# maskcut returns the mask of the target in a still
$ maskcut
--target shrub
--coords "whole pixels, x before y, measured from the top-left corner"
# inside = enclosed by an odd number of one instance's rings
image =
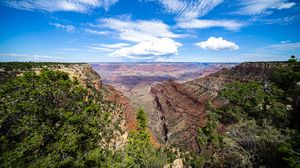
[[[99,142],[106,137],[99,134],[99,132],[106,132],[109,130],[103,117],[102,113],[107,112],[111,112],[114,110],[105,104],[97,103],[95,101],[87,99],[89,92],[75,81],[71,81],[67,74],[62,72],[56,71],[43,70],[40,74],[29,72],[5,84],[0,86],[0,163],[1,167],[75,167],[92,166],[99,162],[95,156],[102,155],[105,145]]]

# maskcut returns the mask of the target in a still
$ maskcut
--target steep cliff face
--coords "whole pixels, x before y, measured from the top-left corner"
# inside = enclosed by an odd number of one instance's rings
[[[150,120],[150,126],[159,138],[167,143],[174,143],[185,148],[196,151],[198,150],[197,139],[197,131],[199,127],[205,126],[205,105],[210,101],[217,107],[223,106],[226,102],[218,97],[218,93],[223,88],[226,83],[234,81],[241,81],[246,82],[252,80],[260,81],[265,80],[270,73],[278,66],[288,66],[284,63],[243,63],[230,69],[224,69],[218,72],[205,77],[194,80],[181,84],[171,80],[156,85],[151,88],[151,92],[154,98],[155,109]]]
[[[204,113],[202,113],[204,106],[203,102],[206,100],[199,99],[193,95],[193,93],[191,89],[173,81],[169,81],[164,83],[157,85],[151,88],[151,93],[155,95],[156,113],[160,116],[155,123],[160,124],[155,126],[155,131],[162,135],[165,142],[170,142],[178,144],[182,144],[185,143],[190,144],[190,147],[195,148],[197,147],[193,145],[197,145],[191,137],[197,134],[197,129],[204,126]]]
[[[125,130],[131,130],[135,128],[136,128],[136,120],[135,113],[133,109],[130,104],[129,100],[120,92],[118,91],[113,87],[109,85],[106,85],[102,83],[100,75],[95,71],[94,71],[90,65],[86,64],[82,64],[78,65],[69,65],[68,67],[62,66],[56,67],[52,67],[57,70],[62,71],[69,73],[71,77],[78,79],[83,85],[90,89],[90,92],[94,92],[92,91],[95,90],[100,93],[103,97],[102,98],[106,101],[112,102],[122,106],[123,110],[124,110],[125,120]]]
[[[108,143],[111,149],[119,148],[125,145],[127,138],[128,131],[136,127],[136,120],[134,111],[129,102],[127,98],[120,92],[116,90],[111,86],[103,84],[100,76],[92,68],[89,64],[76,64],[44,63],[15,63],[16,65],[12,66],[11,63],[2,63],[0,66],[0,84],[12,79],[18,76],[22,75],[26,72],[33,71],[39,74],[43,68],[50,70],[60,71],[68,73],[71,80],[76,80],[84,86],[88,91],[93,101],[99,101],[105,105],[109,105],[112,103],[118,106],[118,110],[114,111],[113,110],[112,119],[113,137]],[[121,130],[114,129],[116,123]]]

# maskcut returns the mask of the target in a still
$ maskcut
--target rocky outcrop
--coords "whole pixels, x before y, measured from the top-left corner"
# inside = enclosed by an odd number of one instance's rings
[[[162,168],[184,168],[183,160],[179,158],[179,159],[174,160],[174,162],[172,164],[166,165]]]
[[[218,72],[205,77],[194,80],[181,84],[170,80],[156,85],[151,88],[151,92],[154,98],[155,109],[153,115],[150,119],[150,127],[160,139],[168,143],[176,144],[184,148],[195,151],[199,150],[197,143],[197,131],[199,127],[205,126],[205,106],[209,101],[213,103],[214,106],[219,107],[223,106],[226,102],[218,97],[219,91],[223,89],[225,83],[236,81],[246,82],[252,80],[260,81],[265,79],[277,66],[287,66],[287,64],[278,62],[279,63],[243,63],[230,69],[224,69]]]
[[[137,128],[137,124],[135,112],[127,97],[125,97],[122,93],[118,91],[113,87],[109,85],[106,85],[107,89],[109,93],[106,98],[108,101],[118,103],[116,104],[122,105],[124,112],[126,124],[125,123],[126,130],[132,130]]]
[[[112,103],[118,106],[117,110],[113,112],[112,117],[112,124],[118,123],[121,129],[121,133],[118,129],[113,131],[113,136],[114,138],[109,141],[111,142],[104,142],[110,145],[110,149],[116,149],[124,147],[125,142],[126,143],[128,131],[136,128],[136,122],[135,113],[128,100],[122,93],[114,89],[112,86],[103,84],[100,75],[92,69],[92,67],[88,64],[84,64],[48,63],[17,63],[14,69],[9,70],[0,66],[0,73],[1,75],[0,80],[0,84],[5,82],[18,76],[22,75],[26,72],[31,71],[38,73],[40,73],[42,69],[46,69],[60,71],[68,73],[71,80],[76,80],[84,86],[88,91],[90,96],[93,96],[93,100],[98,100],[98,101],[108,105]],[[24,64],[29,64],[31,65],[25,68],[20,68]],[[11,63],[7,63],[8,66]]]
[[[196,145],[195,138],[190,138],[197,134],[197,129],[204,126],[204,113],[202,113],[204,106],[202,103],[205,100],[198,99],[193,96],[193,92],[189,89],[180,84],[170,80],[170,81],[157,85],[151,89],[151,93],[155,95],[155,99],[154,99],[157,109],[157,113],[159,113],[161,121],[156,123],[161,123],[155,129],[155,131],[161,131],[159,133],[164,136],[164,141],[168,142],[170,138],[172,143],[180,144],[187,143],[192,145]]]
[[[101,93],[102,98],[106,101],[108,101],[122,106],[125,117],[125,130],[131,130],[136,128],[136,120],[135,113],[133,109],[130,104],[129,100],[120,92],[110,85],[106,85],[102,83],[102,80],[99,74],[95,71],[92,68],[89,64],[71,64],[66,66],[64,65],[58,65],[53,67],[51,66],[47,68],[66,72],[71,76],[69,77],[79,80],[84,86],[88,88],[90,92],[94,92],[92,91],[95,90],[100,93]]]

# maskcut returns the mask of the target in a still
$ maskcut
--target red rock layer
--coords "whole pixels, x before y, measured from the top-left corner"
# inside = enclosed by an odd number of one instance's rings
[[[150,123],[158,123],[156,124],[150,125],[151,129],[156,133],[154,134],[167,143],[177,144],[177,145],[197,152],[199,149],[197,141],[198,131],[197,133],[198,128],[205,126],[205,112],[206,114],[205,105],[210,101],[216,107],[221,107],[227,102],[219,98],[218,95],[219,91],[223,89],[225,83],[236,81],[242,81],[244,82],[252,80],[256,80],[258,81],[265,80],[270,73],[278,66],[287,66],[283,63],[243,63],[231,69],[224,69],[218,72],[205,77],[194,80],[181,84],[175,82],[171,80],[156,85],[151,88],[151,92],[154,96],[155,110],[154,114],[156,117],[150,118]]]

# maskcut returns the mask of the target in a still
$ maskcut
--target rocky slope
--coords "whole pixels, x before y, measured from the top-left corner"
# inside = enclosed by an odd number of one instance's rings
[[[38,73],[44,68],[51,70],[55,70],[62,71],[68,73],[71,79],[75,79],[79,81],[84,87],[88,88],[89,92],[95,96],[102,100],[111,102],[120,105],[124,108],[125,114],[126,125],[126,129],[131,129],[135,128],[136,121],[135,120],[134,112],[129,103],[128,99],[120,92],[115,89],[111,86],[102,83],[102,79],[98,73],[93,70],[89,64],[77,64],[55,63],[2,63],[0,66],[0,73],[1,77],[0,79],[1,83],[5,82],[28,71],[34,71]],[[7,68],[12,64],[16,64],[15,68]]]
[[[101,75],[103,83],[111,85],[119,91],[121,91],[129,100],[132,107],[136,110],[143,108],[147,113],[149,118],[153,118],[158,117],[155,112],[155,106],[154,98],[151,94],[151,87],[154,83],[163,82],[169,79],[172,79],[177,82],[184,82],[199,78],[216,72],[224,68],[228,68],[232,67],[236,65],[235,63],[92,63],[91,65],[94,70]],[[153,141],[156,146],[160,146],[158,141],[155,137],[162,138],[159,136],[151,136]],[[160,124],[156,122],[151,122],[150,126]],[[126,117],[129,119],[127,121],[132,121],[132,117]],[[130,122],[129,127],[135,126]],[[149,130],[150,134],[155,134]],[[164,142],[164,140],[162,139],[159,141]],[[152,121],[158,121],[158,119]]]
[[[156,82],[162,82],[169,79],[173,79],[179,82],[184,82],[198,78],[218,71],[224,68],[228,68],[232,67],[236,65],[235,63],[91,63],[93,69],[103,77],[104,83],[110,84],[130,97],[129,93],[134,93],[137,86],[151,85]]]
[[[205,105],[210,101],[217,107],[223,106],[226,102],[218,97],[218,93],[223,87],[225,83],[236,81],[241,81],[246,82],[252,80],[260,81],[265,79],[277,66],[286,66],[285,63],[275,63],[243,63],[231,69],[224,69],[218,72],[205,77],[194,80],[181,84],[171,80],[151,86],[151,92],[154,98],[155,109],[150,112],[150,121],[149,125],[159,139],[163,142],[175,144],[188,149],[195,151],[199,150],[197,143],[197,131],[199,127],[205,126]]]
[[[45,68],[51,70],[55,70],[65,72],[69,74],[69,76],[72,80],[76,80],[80,83],[86,88],[87,88],[90,96],[94,96],[92,100],[100,101],[108,105],[112,103],[118,106],[120,110],[113,111],[112,117],[112,128],[114,128],[114,124],[118,124],[121,131],[115,129],[113,133],[114,140],[112,139],[109,145],[112,148],[118,148],[124,146],[127,139],[127,135],[129,130],[135,129],[136,125],[136,120],[135,113],[128,100],[122,93],[114,89],[112,86],[103,84],[101,78],[92,68],[89,64],[76,64],[44,63],[15,63],[17,65],[12,66],[13,63],[0,63],[0,84],[21,75],[26,72],[31,71],[38,73]]]

